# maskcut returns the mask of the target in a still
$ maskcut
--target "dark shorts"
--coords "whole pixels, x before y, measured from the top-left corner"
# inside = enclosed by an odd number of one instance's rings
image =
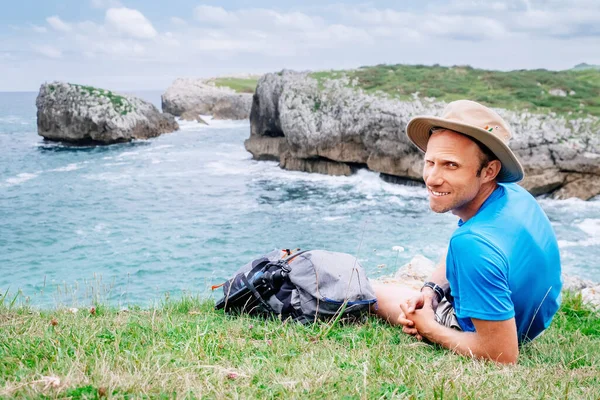
[[[436,310],[435,315],[436,322],[440,323],[440,324],[450,328],[462,331],[455,314],[455,311],[451,303],[444,297],[439,304]]]

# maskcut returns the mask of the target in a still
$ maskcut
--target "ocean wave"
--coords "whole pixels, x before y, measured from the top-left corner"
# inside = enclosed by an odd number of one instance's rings
[[[322,220],[328,222],[340,220],[348,219],[348,216],[330,216],[328,217],[323,217]]]
[[[577,227],[591,236],[597,236],[600,232],[600,219],[584,219],[581,223],[577,224]]]
[[[64,172],[73,171],[81,168],[81,166],[79,164],[75,163],[71,163],[64,167],[54,168],[56,169],[49,170],[49,172]]]
[[[35,178],[40,175],[38,174],[40,173],[21,173],[16,176],[11,178],[7,178],[5,182],[7,186],[15,186]]]
[[[576,241],[558,240],[558,242],[559,248],[580,247],[595,247],[600,246],[600,239],[598,238],[590,238],[588,239]]]
[[[177,121],[180,127],[180,129],[185,131],[190,130],[203,130],[218,129],[232,129],[250,127],[249,120],[216,120],[211,117],[213,116],[204,115],[199,116],[209,125],[202,124],[195,121],[184,121],[178,118]]]

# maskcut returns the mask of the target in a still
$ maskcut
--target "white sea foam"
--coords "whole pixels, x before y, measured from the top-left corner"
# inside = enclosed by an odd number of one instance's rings
[[[560,248],[577,247],[581,247],[600,246],[600,238],[598,234],[600,233],[600,219],[588,218],[579,223],[575,225],[581,230],[591,237],[581,240],[576,241],[560,240],[558,242]]]
[[[127,151],[129,152],[124,152],[115,157],[118,158],[126,158],[133,157],[140,154],[142,152],[140,151]]]
[[[323,217],[322,220],[325,221],[329,222],[330,221],[334,221],[346,219],[349,217],[347,216],[332,216],[328,217]]]
[[[35,178],[40,174],[38,173],[21,173],[16,176],[11,178],[6,179],[5,183],[9,186],[19,185],[20,184]]]
[[[577,224],[578,228],[590,235],[591,236],[597,236],[600,232],[600,219],[586,219],[581,222],[582,223]]]
[[[580,247],[593,247],[600,246],[600,238],[589,238],[587,239],[578,241],[574,241],[558,240],[558,242],[559,248]]]
[[[82,168],[76,163],[71,163],[64,167],[60,167],[55,169],[49,170],[52,172],[65,172],[72,171]]]

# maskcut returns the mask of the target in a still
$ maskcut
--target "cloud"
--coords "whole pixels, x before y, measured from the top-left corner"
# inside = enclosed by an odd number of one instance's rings
[[[51,27],[57,31],[66,32],[70,32],[72,29],[70,25],[64,22],[57,16],[51,16],[46,19],[46,20]]]
[[[32,28],[35,32],[40,33],[47,33],[47,31],[48,31],[46,27],[36,25],[32,25]]]
[[[183,26],[187,25],[187,22],[181,18],[177,17],[171,17],[170,20],[171,23],[175,25],[178,25]]]
[[[123,7],[124,8],[111,8],[107,10],[105,19],[106,25],[114,29],[121,34],[134,38],[143,39],[150,39],[157,36],[157,32],[149,21],[142,13],[137,10]]]
[[[50,45],[40,45],[38,46],[33,46],[33,50],[40,54],[49,58],[52,58],[57,59],[62,57],[62,52],[58,49]]]
[[[230,13],[221,7],[217,7],[205,5],[198,5],[194,10],[194,15],[195,19],[201,22],[215,23],[220,24],[229,24],[237,22],[238,19],[234,13]]]

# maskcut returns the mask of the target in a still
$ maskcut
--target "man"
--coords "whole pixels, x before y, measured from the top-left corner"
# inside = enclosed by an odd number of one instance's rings
[[[404,332],[430,341],[464,355],[492,360],[502,363],[517,363],[519,345],[535,338],[548,326],[560,303],[561,277],[560,258],[556,239],[548,219],[533,197],[516,183],[524,177],[523,168],[507,144],[511,136],[509,126],[497,113],[475,102],[460,99],[447,105],[442,117],[420,116],[411,119],[406,129],[408,137],[425,154],[423,176],[428,191],[430,208],[439,213],[450,211],[459,217],[458,227],[451,237],[445,258],[419,293],[413,294],[383,284],[375,287],[378,300],[378,314],[393,323],[402,325]]]

